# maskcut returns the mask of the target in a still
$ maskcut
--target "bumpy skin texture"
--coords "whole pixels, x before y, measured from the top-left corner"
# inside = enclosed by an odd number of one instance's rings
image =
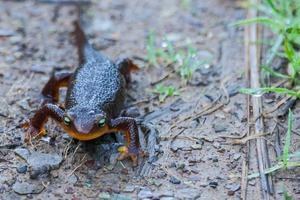
[[[68,88],[67,93],[65,104],[65,108],[69,110],[75,107],[86,107],[101,110],[107,114],[107,117],[112,118],[117,117],[123,107],[123,103],[125,99],[125,81],[124,77],[120,72],[115,64],[100,55],[98,57],[90,59],[87,56],[87,62],[76,70],[74,74],[71,78],[70,84]]]
[[[126,83],[130,80],[129,71],[138,69],[130,59],[123,59],[119,60],[115,63],[103,55],[95,51],[87,42],[78,22],[75,26],[75,32],[78,48],[79,46],[79,55],[80,67],[76,69],[74,73],[61,73],[53,75],[43,89],[42,92],[45,98],[45,103],[35,114],[29,123],[29,128],[26,136],[26,140],[43,135],[45,131],[43,127],[49,117],[54,119],[71,136],[79,140],[85,141],[94,139],[100,137],[105,134],[117,131],[121,131],[125,133],[127,144],[126,151],[121,154],[119,159],[123,159],[129,157],[133,160],[133,164],[137,166],[137,156],[139,152],[139,145],[138,130],[136,122],[133,118],[125,117],[118,117],[123,106],[125,97]],[[64,108],[57,105],[59,98],[59,88],[67,86],[67,93]]]

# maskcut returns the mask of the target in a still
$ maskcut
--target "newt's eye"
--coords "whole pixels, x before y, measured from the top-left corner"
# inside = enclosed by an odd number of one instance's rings
[[[106,120],[107,119],[103,118],[99,120],[98,125],[99,127],[103,127],[105,125],[106,121]]]
[[[64,122],[66,125],[70,125],[71,121],[71,119],[69,117],[65,116],[64,118]]]

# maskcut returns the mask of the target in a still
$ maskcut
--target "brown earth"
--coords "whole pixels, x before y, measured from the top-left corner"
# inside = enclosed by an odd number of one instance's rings
[[[0,147],[0,199],[154,199],[241,199],[241,188],[242,163],[245,153],[245,144],[233,145],[231,137],[244,136],[247,132],[247,117],[246,96],[238,93],[238,89],[245,86],[244,65],[243,29],[231,26],[232,22],[245,18],[245,10],[241,8],[238,1],[228,0],[190,1],[189,7],[185,8],[180,1],[136,1],[95,1],[90,6],[83,9],[84,26],[91,43],[98,49],[113,59],[121,57],[133,57],[141,69],[134,75],[129,90],[127,108],[138,109],[140,122],[152,130],[145,138],[152,141],[146,145],[151,157],[140,159],[139,168],[132,169],[130,161],[115,162],[117,144],[109,137],[98,142],[83,144],[72,140],[52,121],[47,124],[48,137],[29,145],[23,144],[24,130],[19,126],[31,117],[40,103],[40,91],[52,72],[64,70],[71,71],[76,68],[78,60],[74,43],[70,34],[73,29],[72,22],[78,17],[77,9],[72,5],[47,4],[36,1],[4,1],[0,3],[0,56]],[[150,66],[139,58],[146,58],[146,37],[152,30],[156,32],[158,44],[167,36],[177,47],[186,46],[186,39],[190,38],[198,53],[198,60],[212,58],[210,64],[203,66],[195,72],[191,83],[187,84],[182,83],[179,76],[169,67],[162,66],[156,67]],[[33,176],[32,168],[25,169],[28,164],[16,154],[14,148],[21,148],[52,155],[56,153],[63,160],[59,167]],[[153,83],[166,75],[170,75],[162,83],[180,87],[180,95],[167,98],[162,104],[149,90],[154,88]],[[259,199],[260,195],[257,191],[260,179],[254,179],[249,181],[248,199]],[[288,186],[289,193],[299,197],[299,177],[283,183]],[[18,195],[16,191],[24,190],[28,192],[30,185],[38,194]],[[281,183],[277,183],[276,197],[282,198]],[[277,174],[276,183],[286,180],[284,174]],[[267,128],[269,132],[274,126],[270,119]],[[282,127],[279,133],[283,139],[286,130]],[[292,149],[299,149],[299,141]],[[29,185],[24,189],[25,182]]]

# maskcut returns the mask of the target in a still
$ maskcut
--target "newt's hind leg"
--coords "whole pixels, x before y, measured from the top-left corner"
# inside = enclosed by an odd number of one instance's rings
[[[66,72],[61,72],[59,73],[54,73],[44,87],[42,91],[42,94],[45,98],[45,102],[43,103],[57,103],[59,100],[59,88],[63,87],[67,87],[71,76],[72,76],[72,73]]]
[[[137,123],[136,123],[135,119],[127,117],[122,117],[115,119],[111,120],[111,128],[121,131],[125,133],[125,138],[127,143],[125,149],[123,149],[123,150],[118,158],[118,160],[122,160],[128,157],[130,157],[133,162],[133,166],[137,166],[138,162],[139,148],[139,140]]]
[[[131,79],[130,74],[130,72],[135,71],[136,71],[140,68],[138,66],[134,64],[132,60],[128,58],[124,58],[122,59],[118,59],[116,62],[116,64],[120,72],[124,75],[126,82],[126,83],[130,83]]]
[[[45,134],[44,125],[47,121],[49,117],[61,123],[63,120],[64,110],[58,106],[54,104],[47,103],[40,108],[30,120],[28,124],[28,129],[26,134],[25,139],[26,142],[30,141],[31,138],[34,138],[42,136]]]

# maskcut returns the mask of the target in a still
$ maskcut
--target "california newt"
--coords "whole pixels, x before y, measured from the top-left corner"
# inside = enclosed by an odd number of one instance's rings
[[[127,143],[125,150],[120,155],[118,159],[121,160],[129,157],[133,160],[133,165],[137,165],[137,157],[139,153],[139,143],[137,123],[134,118],[126,117],[119,117],[125,99],[126,85],[130,79],[130,72],[139,68],[129,59],[120,59],[115,63],[105,56],[99,53],[89,44],[79,23],[75,21],[75,38],[78,45],[79,62],[80,66],[76,69],[74,73],[59,73],[53,75],[43,88],[42,93],[46,100],[42,106],[29,121],[29,127],[25,139],[28,140],[33,137],[38,137],[45,134],[44,125],[49,117],[53,119],[72,137],[82,141],[92,140],[100,137],[105,134],[119,131],[124,132]],[[58,102],[59,98],[59,89],[62,87],[67,87],[67,91],[64,106],[59,106]]]

